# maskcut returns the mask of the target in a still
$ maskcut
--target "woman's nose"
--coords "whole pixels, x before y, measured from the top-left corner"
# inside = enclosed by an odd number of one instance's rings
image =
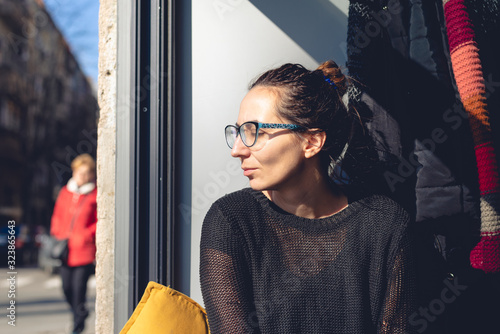
[[[231,155],[234,157],[238,157],[245,156],[249,154],[249,148],[243,144],[241,137],[242,136],[237,136],[237,137],[231,150]]]

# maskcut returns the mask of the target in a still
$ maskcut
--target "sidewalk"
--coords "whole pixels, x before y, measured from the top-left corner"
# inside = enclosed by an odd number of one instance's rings
[[[0,268],[0,316],[0,333],[13,334],[66,334],[71,333],[72,325],[72,316],[68,306],[65,301],[62,290],[60,277],[56,275],[49,275],[37,268],[19,268],[15,277],[15,298],[9,296],[9,277],[7,268]],[[93,275],[88,282],[87,304],[90,314],[86,321],[86,326],[84,334],[95,334],[95,279]],[[11,300],[15,300],[15,327],[9,325],[8,310]]]

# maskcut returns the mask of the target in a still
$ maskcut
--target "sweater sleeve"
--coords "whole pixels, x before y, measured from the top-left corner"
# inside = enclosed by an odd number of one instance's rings
[[[201,242],[200,273],[201,289],[206,309],[211,333],[259,333],[256,317],[257,318],[253,301],[253,296],[248,263],[246,259],[242,239],[215,203],[207,214],[203,224]]]
[[[410,241],[405,231],[396,250],[392,265],[388,270],[388,282],[382,312],[380,316],[379,327],[379,333],[388,334],[398,334],[415,333],[415,329],[409,323],[410,316],[415,309],[416,292],[415,282],[415,278],[413,258],[411,252]]]

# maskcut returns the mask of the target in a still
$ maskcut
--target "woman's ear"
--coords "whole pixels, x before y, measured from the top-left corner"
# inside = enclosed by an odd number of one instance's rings
[[[300,135],[305,139],[306,142],[304,146],[304,152],[306,158],[311,158],[317,154],[321,151],[326,140],[326,135],[325,131],[317,130],[312,132],[308,132]]]

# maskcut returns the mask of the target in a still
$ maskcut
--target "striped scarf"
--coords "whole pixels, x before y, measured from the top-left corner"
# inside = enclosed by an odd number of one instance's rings
[[[490,125],[485,82],[480,58],[478,45],[475,39],[474,27],[471,22],[464,0],[443,0],[449,47],[453,71],[462,103],[469,116],[469,122],[474,142],[480,194],[481,229],[479,242],[472,250],[470,256],[471,265],[486,272],[500,272],[500,180],[498,166],[494,148],[492,130]]]

